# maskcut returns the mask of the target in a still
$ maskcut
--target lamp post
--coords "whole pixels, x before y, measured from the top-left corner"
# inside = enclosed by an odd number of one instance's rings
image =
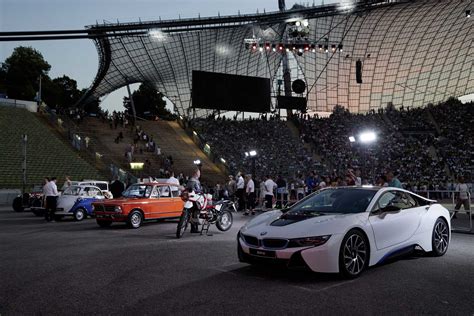
[[[27,180],[27,134],[23,134],[22,136],[23,154],[22,173],[22,194],[24,194]]]
[[[199,169],[200,172],[202,168],[202,161],[201,163],[200,159],[197,159],[193,161],[194,165],[196,165]]]
[[[256,164],[257,151],[255,150],[251,150],[247,152],[245,152],[245,157],[249,157],[252,161],[252,174],[255,179],[255,174],[256,168],[255,164]]]
[[[357,138],[353,136],[349,136],[349,139],[350,143],[359,143],[363,145],[366,145],[364,151],[365,152],[364,167],[364,168],[367,173],[367,163],[369,156],[368,149],[369,151],[369,145],[373,143],[377,140],[377,136],[375,132],[373,131],[364,131],[359,134]],[[371,175],[373,172],[373,165],[371,168]]]

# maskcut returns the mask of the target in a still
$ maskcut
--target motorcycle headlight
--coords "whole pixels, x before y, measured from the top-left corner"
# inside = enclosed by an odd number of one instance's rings
[[[322,245],[327,242],[331,235],[326,235],[324,236],[305,237],[303,238],[290,239],[290,241],[288,245],[288,247],[309,247],[313,246],[314,247]]]
[[[114,208],[114,212],[119,213],[123,212],[122,211],[122,208],[119,206],[115,206]]]
[[[185,191],[183,193],[182,191],[181,198],[185,203],[189,198],[189,193]]]

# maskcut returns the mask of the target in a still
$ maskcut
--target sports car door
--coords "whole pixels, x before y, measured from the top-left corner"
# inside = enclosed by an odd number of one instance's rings
[[[414,235],[420,225],[423,208],[418,206],[416,202],[405,192],[393,190],[383,193],[376,204],[369,217],[370,222],[373,230],[377,249],[382,249],[396,245],[405,242]]]

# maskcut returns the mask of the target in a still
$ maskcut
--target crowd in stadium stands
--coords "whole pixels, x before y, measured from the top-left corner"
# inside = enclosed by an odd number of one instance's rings
[[[252,174],[256,191],[262,191],[261,185],[268,175],[275,179],[275,198],[282,200],[299,198],[322,187],[358,184],[373,184],[386,185],[398,177],[405,187],[414,191],[435,190],[453,190],[458,176],[471,174],[474,166],[474,107],[473,103],[463,104],[456,100],[452,99],[437,105],[431,105],[421,108],[397,108],[389,107],[364,114],[353,114],[338,106],[328,118],[311,117],[307,115],[293,116],[292,122],[283,121],[278,117],[238,120],[212,116],[188,121],[187,125],[197,132],[202,142],[208,144],[215,159],[221,158],[225,160],[231,174]],[[143,131],[139,125],[132,127],[123,112],[103,113],[97,116],[112,129],[122,128],[117,134],[116,142],[121,142],[126,127],[130,127],[133,143],[127,145],[126,153],[138,153],[149,152],[159,157],[159,174],[152,175],[159,178],[168,177],[173,169],[173,157],[164,157],[152,136]],[[226,183],[220,183],[212,190],[217,198],[235,195],[235,179]],[[358,142],[357,135],[366,130],[375,131],[377,140],[369,145]],[[246,157],[245,152],[256,150],[256,158]],[[181,173],[178,178],[182,184],[186,182],[186,176]],[[355,136],[356,142],[350,142],[348,136]],[[257,200],[263,203],[263,197],[257,194]],[[299,135],[291,127],[296,126],[299,130]]]
[[[435,158],[431,152],[430,142],[433,135],[427,135],[421,138],[415,134],[403,133],[392,124],[388,115],[382,113],[352,114],[340,108],[328,118],[312,119],[302,119],[298,120],[303,140],[314,144],[316,150],[321,156],[336,172],[351,168],[360,170],[369,183],[374,183],[378,175],[383,174],[386,169],[394,170],[401,175],[404,181],[409,183],[418,182],[446,182],[447,178],[443,162]],[[366,130],[375,131],[378,140],[368,145],[357,141],[357,135]],[[349,136],[355,136],[356,142],[349,142]],[[399,112],[391,109],[388,113]],[[407,126],[412,123],[407,123],[402,126]]]
[[[202,140],[210,145],[214,154],[225,159],[233,175],[239,170],[248,173],[256,172],[256,183],[265,175],[282,176],[287,181],[288,193],[290,189],[296,191],[299,183],[304,179],[304,191],[309,192],[322,185],[341,185],[353,183],[350,174],[359,173],[362,179],[361,183],[382,184],[389,182],[386,178],[387,171],[392,170],[400,179],[406,188],[414,190],[452,190],[458,176],[471,174],[474,164],[473,149],[474,127],[473,104],[463,104],[455,100],[449,100],[443,103],[415,109],[401,108],[397,110],[392,107],[385,110],[373,111],[366,114],[352,114],[338,106],[329,118],[310,117],[306,115],[294,117],[293,121],[300,131],[301,141],[295,140],[286,122],[278,120],[252,119],[238,121],[220,118],[197,119],[191,122],[192,128],[198,132]],[[366,130],[376,131],[377,140],[370,144],[364,144],[357,141],[357,135]],[[257,150],[258,155],[255,159],[255,171],[252,165],[252,159],[246,158],[244,153],[252,149]],[[314,146],[317,159],[313,159],[313,155],[302,143],[308,143]],[[356,142],[349,142],[349,136],[355,136]],[[311,177],[310,170],[317,170]],[[311,187],[308,182],[318,184]],[[307,179],[314,178],[314,182]]]
[[[459,175],[473,172],[474,162],[474,104],[461,104],[450,99],[448,102],[439,105],[429,109],[432,114],[439,127],[440,135],[436,140],[436,145],[442,157],[450,169],[454,174]]]
[[[215,119],[211,117],[206,119],[196,119],[191,122],[192,127],[209,146],[216,156],[224,158],[233,174],[235,174],[240,170],[245,170],[251,173],[255,167],[255,174],[260,177],[269,174],[274,175],[293,176],[299,173],[304,173],[319,168],[319,163],[314,160],[311,152],[307,150],[304,146],[292,132],[285,121],[279,120],[278,118],[262,119],[233,120],[222,118]],[[256,149],[257,154],[254,158],[245,156],[245,152],[249,152]]]

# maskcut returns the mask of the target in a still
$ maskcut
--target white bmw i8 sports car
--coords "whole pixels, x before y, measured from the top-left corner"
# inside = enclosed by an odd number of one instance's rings
[[[368,267],[382,262],[388,258],[407,252],[419,247],[435,256],[443,256],[447,251],[451,236],[451,224],[448,210],[434,201],[405,190],[391,187],[339,187],[323,189],[308,196],[287,209],[266,212],[251,220],[241,228],[238,234],[238,254],[240,262],[254,263],[281,262],[289,266],[306,266],[315,272],[332,273],[340,273],[349,278],[357,277]]]

